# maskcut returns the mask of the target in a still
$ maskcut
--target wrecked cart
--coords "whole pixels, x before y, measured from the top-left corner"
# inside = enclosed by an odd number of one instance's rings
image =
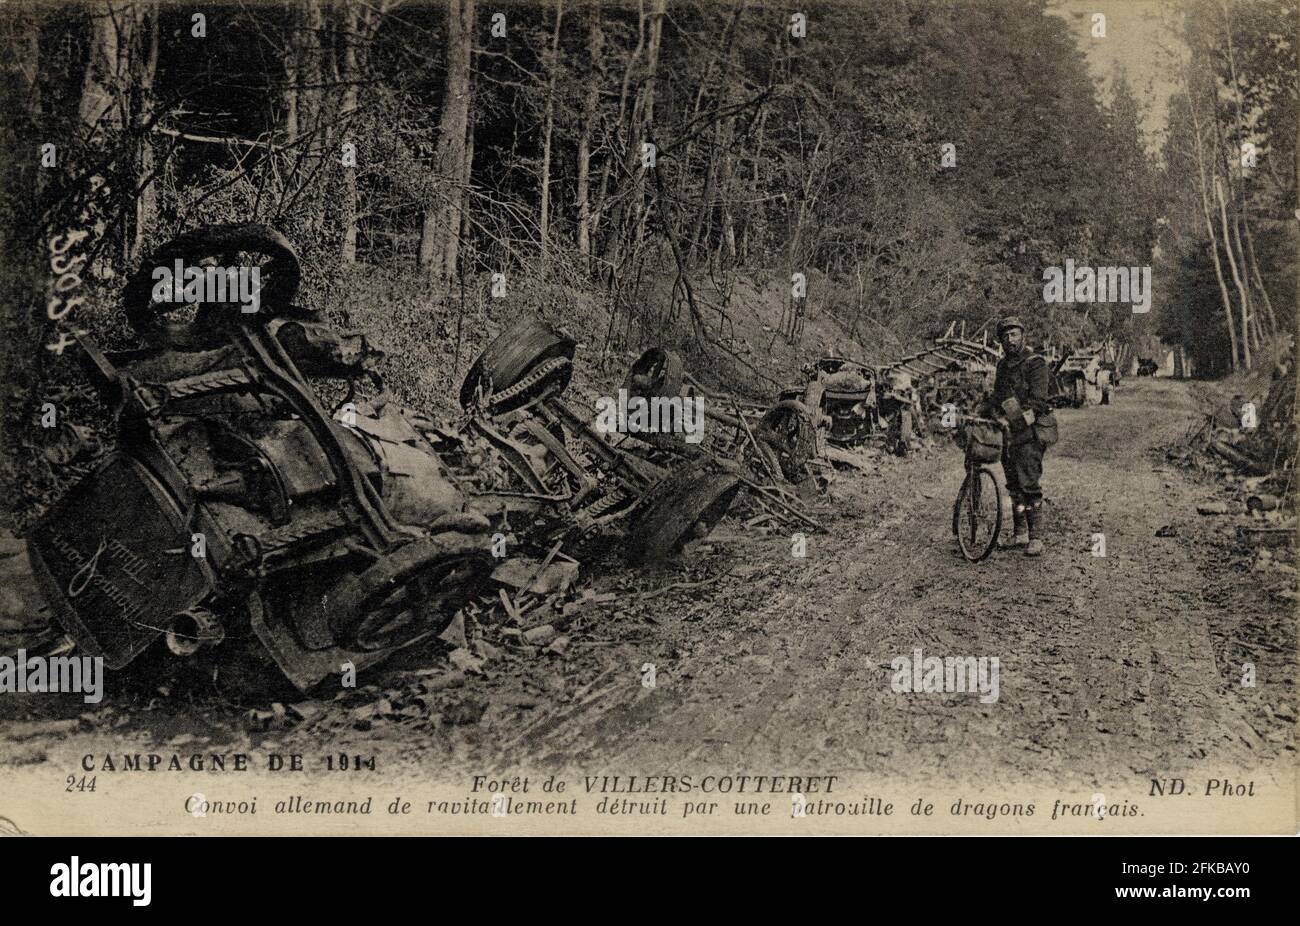
[[[470,368],[459,398],[468,415],[461,434],[441,449],[446,459],[454,460],[476,506],[506,523],[525,521],[525,534],[545,543],[566,538],[579,542],[620,521],[625,527],[624,548],[628,560],[636,565],[673,556],[689,542],[705,535],[725,516],[742,487],[738,468],[694,449],[670,430],[652,437],[663,439],[637,443],[602,433],[563,396],[572,378],[575,340],[531,318],[516,323],[496,338]],[[494,461],[492,467],[479,466],[486,458]]]
[[[79,341],[93,381],[116,414],[116,449],[38,523],[27,542],[36,577],[62,626],[81,651],[119,670],[162,640],[174,658],[213,658],[215,670],[243,688],[279,672],[303,691],[350,664],[359,669],[444,626],[491,568],[489,525],[452,482],[429,443],[396,406],[340,403],[335,421],[308,384],[307,375],[348,380],[365,373],[370,349],[363,336],[338,332],[292,302],[299,280],[298,261],[288,241],[268,226],[207,227],[178,237],[145,262],[124,289],[127,319],[144,348],[107,353],[83,335]],[[153,301],[151,269],[177,261],[258,267],[262,278],[261,309],[251,316],[228,304],[202,304],[196,309]]]

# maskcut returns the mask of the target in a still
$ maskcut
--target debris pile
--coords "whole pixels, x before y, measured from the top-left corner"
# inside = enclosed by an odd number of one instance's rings
[[[1266,395],[1233,395],[1230,401],[1205,416],[1200,425],[1189,434],[1183,446],[1170,450],[1170,458],[1189,464],[1195,456],[1212,455],[1212,463],[1221,475],[1240,478],[1261,477],[1283,498],[1289,497],[1294,481],[1294,466],[1296,451],[1296,378],[1293,345],[1276,362]]]
[[[453,664],[470,674],[491,654],[476,627],[494,625],[500,644],[560,654],[567,645],[567,623],[602,601],[575,592],[580,558],[602,553],[606,528],[621,530],[624,557],[636,566],[671,559],[713,530],[745,490],[766,519],[808,530],[819,527],[781,480],[807,481],[816,452],[805,409],[761,417],[733,402],[731,426],[707,448],[687,439],[689,379],[663,352],[629,373],[624,393],[670,399],[660,428],[594,427],[588,410],[565,399],[577,342],[538,321],[525,320],[504,331],[471,366],[460,391],[461,417],[444,423],[392,401],[377,373],[377,353],[362,334],[337,330],[292,301],[299,278],[297,258],[284,236],[264,225],[209,226],[178,237],[141,266],[125,286],[126,316],[143,348],[113,353],[80,335],[76,342],[101,400],[113,413],[111,451],[35,524],[23,545],[3,556],[6,571],[23,560],[54,615],[48,647],[103,656],[109,669],[122,669],[147,651],[200,665],[227,691],[248,692],[281,677],[305,693],[348,666],[352,672],[379,663],[425,639],[451,634]],[[213,303],[181,318],[145,284],[155,262],[236,258],[257,264],[267,283],[260,313],[253,317]],[[378,391],[369,402],[356,397],[362,378]],[[40,611],[17,599],[4,612]],[[342,398],[330,412],[321,402],[330,394]]]
[[[1204,418],[1181,445],[1167,450],[1166,458],[1188,469],[1194,469],[1219,483],[1219,496],[1197,506],[1198,514],[1209,517],[1229,516],[1234,520],[1235,553],[1249,564],[1247,568],[1259,581],[1272,582],[1275,596],[1292,600],[1298,599],[1295,557],[1296,526],[1294,465],[1296,449],[1295,411],[1296,377],[1293,347],[1282,356],[1274,369],[1266,396],[1237,395]]]

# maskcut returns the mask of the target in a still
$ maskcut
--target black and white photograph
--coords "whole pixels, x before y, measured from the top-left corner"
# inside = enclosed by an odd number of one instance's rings
[[[1300,245],[1300,6],[1292,0],[254,0],[6,0],[0,4],[0,320],[0,834],[44,836],[557,835],[1295,835],[1297,827],[1296,351]],[[88,891],[73,858],[49,893]]]

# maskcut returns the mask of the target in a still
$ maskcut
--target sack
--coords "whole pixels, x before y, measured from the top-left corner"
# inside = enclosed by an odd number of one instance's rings
[[[858,392],[867,390],[870,384],[866,377],[856,370],[844,370],[821,377],[821,381],[826,390],[841,392]]]
[[[1050,412],[1037,419],[1033,427],[1038,440],[1045,448],[1056,444],[1059,439],[1058,425],[1054,415]]]
[[[1003,441],[1003,433],[1000,427],[979,423],[970,423],[966,429],[966,452],[973,461],[979,463],[993,463],[1001,460]]]

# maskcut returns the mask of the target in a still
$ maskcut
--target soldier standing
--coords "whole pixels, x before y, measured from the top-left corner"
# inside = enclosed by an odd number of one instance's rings
[[[990,411],[1008,424],[1008,439],[1004,446],[1002,459],[1008,490],[1013,506],[1014,536],[1009,546],[1024,546],[1027,555],[1036,556],[1043,552],[1044,521],[1041,482],[1044,451],[1057,440],[1057,425],[1048,401],[1049,389],[1049,373],[1046,359],[1025,346],[1023,325],[1017,317],[1003,318],[996,330],[1004,353],[997,367]]]

